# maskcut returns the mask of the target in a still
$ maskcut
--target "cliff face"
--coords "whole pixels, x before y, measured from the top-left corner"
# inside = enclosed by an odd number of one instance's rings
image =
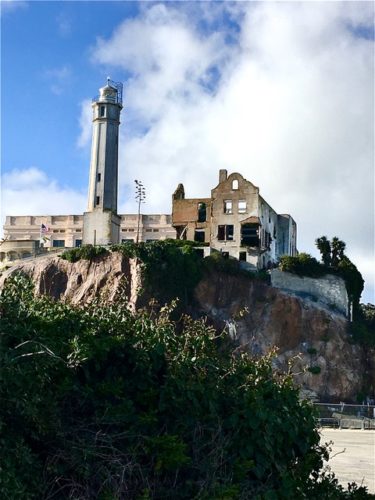
[[[140,269],[136,259],[126,259],[119,253],[112,253],[105,257],[99,257],[91,261],[83,260],[71,263],[60,258],[48,256],[30,261],[24,264],[20,264],[3,273],[0,279],[0,289],[10,274],[18,271],[30,276],[35,285],[35,295],[48,295],[54,299],[65,300],[75,304],[89,302],[100,296],[107,301],[115,300],[119,293],[125,294],[131,308],[136,307],[139,298],[138,293],[141,283]]]
[[[219,273],[206,276],[195,289],[196,313],[208,316],[219,329],[226,325],[229,332],[241,348],[256,355],[263,354],[275,346],[279,349],[274,365],[283,370],[288,370],[288,361],[293,360],[292,370],[296,382],[308,395],[315,396],[322,400],[354,400],[365,384],[364,369],[366,354],[360,346],[350,344],[347,332],[347,321],[343,316],[316,302],[294,296],[259,281]],[[82,260],[73,264],[56,257],[41,258],[10,269],[0,279],[0,288],[11,273],[17,270],[29,275],[35,283],[35,294],[48,294],[55,299],[67,300],[74,304],[90,301],[99,296],[111,302],[119,296],[125,294],[131,308],[135,308],[145,301],[138,295],[142,284],[139,264],[136,259],[127,259],[117,252],[90,261]],[[310,367],[316,374],[305,370]]]
[[[288,361],[292,361],[292,370],[296,382],[308,395],[317,396],[322,400],[354,400],[364,385],[364,368],[365,354],[360,346],[350,344],[347,331],[348,323],[343,316],[332,311],[327,307],[307,299],[302,299],[262,283],[241,278],[216,275],[204,280],[196,288],[196,298],[203,312],[217,321],[227,322],[229,330],[241,347],[255,354],[264,354],[274,346],[278,347],[278,355],[274,364],[281,369],[288,370]],[[314,371],[321,371],[317,374],[305,370],[308,366]]]

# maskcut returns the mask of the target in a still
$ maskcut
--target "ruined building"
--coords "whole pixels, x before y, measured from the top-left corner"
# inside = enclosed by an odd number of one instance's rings
[[[207,243],[209,250],[205,252],[216,251],[248,263],[248,267],[256,269],[271,268],[281,255],[296,255],[296,223],[290,215],[276,213],[272,208],[259,194],[259,189],[238,173],[233,173],[228,176],[226,170],[219,170],[219,183],[211,192],[210,198],[185,198],[184,188],[182,184],[178,186],[172,197],[172,223],[178,238]]]
[[[83,244],[106,245],[113,243],[132,241],[149,241],[178,238],[205,242],[204,255],[217,251],[247,262],[249,267],[256,269],[271,267],[282,254],[294,255],[296,251],[296,224],[289,215],[278,215],[259,194],[259,189],[236,172],[228,176],[226,170],[220,170],[219,184],[212,190],[210,198],[186,199],[181,183],[173,195],[172,214],[155,214],[117,214],[118,186],[118,146],[120,115],[122,108],[122,84],[108,80],[106,85],[100,89],[100,95],[93,99],[93,129],[87,211],[82,215],[43,215],[7,216],[4,227],[4,240],[0,246],[0,262],[4,263],[32,256],[50,249],[78,247]]]

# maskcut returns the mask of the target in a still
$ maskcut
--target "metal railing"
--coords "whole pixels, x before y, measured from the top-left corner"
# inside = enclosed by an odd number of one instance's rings
[[[318,426],[326,426],[343,429],[358,429],[367,430],[371,429],[375,430],[375,404],[367,404],[355,405],[342,402],[337,404],[329,403],[314,403],[314,407],[318,410]]]

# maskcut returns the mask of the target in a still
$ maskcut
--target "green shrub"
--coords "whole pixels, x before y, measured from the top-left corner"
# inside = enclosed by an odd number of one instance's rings
[[[319,263],[315,258],[310,255],[306,253],[301,253],[296,256],[289,256],[285,255],[280,258],[280,262],[279,266],[282,271],[288,272],[302,276],[314,277],[315,278],[321,277],[328,273],[326,266]]]
[[[52,301],[45,297],[33,298],[31,285],[24,277],[15,275],[9,281],[0,298],[2,329],[0,413],[2,460],[1,498],[39,499],[44,498],[204,499],[267,498],[366,498],[365,488],[360,489],[361,496],[344,492],[332,476],[319,472],[328,453],[320,445],[311,404],[301,402],[290,378],[273,372],[270,356],[255,360],[244,354],[235,355],[225,347],[230,341],[201,322],[184,316],[178,325],[170,321],[171,308],[164,308],[158,317],[153,319],[144,313],[131,314],[123,302],[104,307],[98,303],[79,307]]]
[[[316,375],[321,373],[321,367],[317,365],[313,366],[308,367],[308,371],[311,372],[311,373]]]
[[[310,346],[307,350],[307,353],[311,355],[315,355],[317,354],[317,350],[315,348],[311,347]]]
[[[87,260],[91,260],[97,257],[102,256],[108,253],[108,251],[105,247],[89,245],[84,245],[84,246],[64,251],[61,255],[61,258],[68,261],[73,263],[78,261],[82,259]]]

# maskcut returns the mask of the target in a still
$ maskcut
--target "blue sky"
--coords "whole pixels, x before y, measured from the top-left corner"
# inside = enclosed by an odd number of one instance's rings
[[[298,222],[298,248],[315,254],[314,241],[319,235],[338,236],[347,242],[349,255],[367,278],[366,300],[373,302],[374,225],[372,215],[374,204],[374,54],[373,31],[374,6],[372,2],[136,2],[24,2],[2,2],[1,136],[2,214],[82,213],[85,209],[90,155],[91,113],[90,102],[108,75],[124,84],[125,105],[121,124],[119,206],[121,212],[135,212],[133,179],[140,177],[147,189],[146,213],[170,213],[171,194],[179,182],[184,182],[187,197],[206,196],[217,183],[218,169],[238,171],[260,188],[260,192],[276,211],[291,214]]]
[[[2,124],[2,163],[3,171],[35,165],[52,175],[59,182],[80,189],[85,188],[87,181],[88,151],[75,147],[79,131],[80,102],[91,95],[95,95],[107,76],[105,65],[98,66],[90,62],[90,50],[98,36],[108,37],[121,18],[137,14],[137,4],[124,2],[90,2],[30,2],[2,15]]]

